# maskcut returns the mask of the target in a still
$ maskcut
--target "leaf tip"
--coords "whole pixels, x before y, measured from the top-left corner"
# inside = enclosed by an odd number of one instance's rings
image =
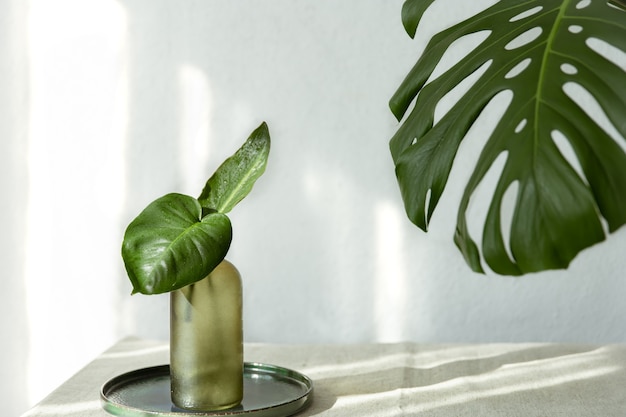
[[[396,97],[392,97],[392,98],[389,102],[389,107],[396,120],[399,122],[401,121],[403,117],[405,112],[404,107],[394,98]]]
[[[412,38],[414,38],[417,30],[417,27],[425,11],[434,0],[406,0],[402,7],[401,18],[402,16],[402,22],[406,32]]]
[[[454,237],[454,243],[461,252],[467,264],[473,272],[485,275],[485,272],[483,268],[478,248],[474,241],[457,227]]]
[[[264,137],[268,137],[266,138],[269,139],[269,128],[266,122],[264,121],[256,128],[254,133],[256,133]]]

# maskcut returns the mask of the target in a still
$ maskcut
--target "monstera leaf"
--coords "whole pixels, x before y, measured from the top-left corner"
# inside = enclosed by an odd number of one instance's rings
[[[484,108],[501,92],[510,91],[513,98],[486,141],[464,191],[458,213],[455,242],[474,271],[483,272],[483,259],[495,273],[511,275],[566,267],[580,251],[602,240],[626,222],[626,155],[622,148],[626,130],[626,71],[593,46],[594,42],[608,44],[625,54],[626,48],[626,13],[623,0],[614,0],[610,5],[604,0],[501,0],[486,10],[434,36],[417,62],[390,101],[391,110],[402,124],[389,143],[408,218],[425,231],[444,189],[460,144]],[[469,234],[467,213],[470,200],[495,161],[506,160],[491,199],[484,224],[481,250]],[[488,30],[490,35],[464,58],[438,77],[429,81],[431,74],[450,45],[465,35]],[[435,107],[444,96],[479,68],[484,71],[448,112],[435,123]],[[583,108],[568,86],[576,86],[593,96],[618,134],[611,134]],[[423,12],[432,1],[407,0],[402,15],[406,30],[413,37]],[[504,239],[502,212],[503,199],[508,190],[516,191],[508,241]],[[575,158],[568,157],[558,141],[566,139]],[[413,101],[415,107],[405,116]]]

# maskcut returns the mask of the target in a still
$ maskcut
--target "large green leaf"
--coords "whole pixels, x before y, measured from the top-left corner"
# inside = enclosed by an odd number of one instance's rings
[[[229,218],[220,213],[213,213],[201,218],[202,208],[197,200],[189,196],[173,193],[157,199],[146,207],[129,225],[125,233],[122,249],[122,254],[128,275],[133,285],[133,293],[158,294],[175,290],[198,281],[208,275],[224,258],[229,248],[232,237],[231,224]]]
[[[425,231],[442,194],[461,141],[482,111],[496,95],[504,91],[512,91],[512,99],[484,146],[465,189],[459,208],[455,241],[473,270],[483,272],[482,259],[497,273],[515,275],[542,270],[567,267],[577,253],[605,238],[605,230],[614,231],[626,222],[626,156],[616,140],[577,104],[564,87],[577,84],[593,96],[619,134],[626,138],[626,71],[590,47],[590,39],[600,40],[626,52],[626,12],[619,8],[623,0],[614,0],[615,8],[602,0],[502,0],[477,15],[443,31],[432,38],[423,54],[390,101],[392,111],[400,121],[414,101],[414,107],[389,143],[408,218]],[[482,252],[469,234],[466,213],[471,198],[495,160],[506,159],[490,203],[483,229]],[[463,59],[437,78],[427,81],[446,50],[456,40],[478,31],[489,31],[489,36]],[[479,68],[485,71],[459,100],[438,122],[434,123],[435,107],[444,96]],[[507,244],[504,240],[501,214],[503,198],[508,189],[517,190]],[[417,10],[418,0],[408,0],[403,9],[406,30],[416,27],[423,10]],[[557,131],[569,142],[580,167],[580,172],[554,140]],[[523,35],[526,40],[515,46],[510,43]]]
[[[270,149],[270,135],[266,123],[262,123],[259,127],[252,132],[247,140],[235,154],[223,162],[207,182],[199,198],[200,203],[205,209],[214,210],[221,213],[227,213],[250,192],[257,179],[262,175],[265,170]]]

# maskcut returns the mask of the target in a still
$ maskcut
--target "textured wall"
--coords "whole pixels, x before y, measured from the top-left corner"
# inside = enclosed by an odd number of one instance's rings
[[[535,341],[626,342],[624,280],[626,232],[620,231],[606,242],[581,254],[567,271],[542,273],[516,279],[471,273],[452,242],[457,206],[480,137],[491,121],[488,116],[463,147],[468,154],[455,169],[427,236],[409,223],[404,214],[388,149],[388,140],[398,126],[386,103],[425,45],[426,38],[410,40],[399,23],[402,0],[249,0],[245,1],[99,0],[90,2],[31,0],[27,10],[25,2],[12,2],[16,20],[11,37],[19,47],[2,43],[2,65],[21,77],[0,79],[3,92],[0,114],[12,121],[0,127],[11,141],[2,140],[3,186],[2,226],[6,231],[0,256],[7,269],[11,303],[3,303],[3,332],[11,332],[1,346],[2,365],[13,375],[26,375],[16,407],[36,400],[117,339],[129,334],[162,339],[168,336],[168,297],[129,296],[131,288],[124,274],[119,249],[125,225],[150,201],[172,190],[197,196],[212,171],[265,119],[274,141],[268,168],[249,197],[232,212],[234,239],[229,256],[245,277],[245,340],[257,342],[336,343],[393,341],[446,342]],[[443,1],[421,29],[424,37],[486,3]],[[14,385],[3,370],[1,388]],[[20,188],[6,178],[22,179]],[[7,360],[16,351],[20,362]]]

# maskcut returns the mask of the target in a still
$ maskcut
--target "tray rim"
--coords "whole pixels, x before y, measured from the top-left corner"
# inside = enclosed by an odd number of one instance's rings
[[[140,368],[119,374],[106,381],[100,388],[100,400],[102,408],[111,415],[128,417],[153,416],[173,417],[182,416],[255,416],[268,416],[271,410],[285,408],[285,414],[272,414],[272,416],[289,416],[301,411],[309,405],[312,400],[312,394],[314,390],[313,380],[305,374],[286,367],[260,362],[245,362],[244,364],[244,374],[260,373],[273,375],[274,379],[285,378],[296,381],[304,385],[306,389],[301,395],[292,397],[283,402],[250,410],[239,410],[193,411],[187,412],[180,410],[166,412],[146,410],[112,401],[108,396],[118,386],[144,378],[165,375],[169,375],[170,364],[164,364]],[[116,411],[120,411],[125,414],[114,414],[109,407],[114,407]]]

